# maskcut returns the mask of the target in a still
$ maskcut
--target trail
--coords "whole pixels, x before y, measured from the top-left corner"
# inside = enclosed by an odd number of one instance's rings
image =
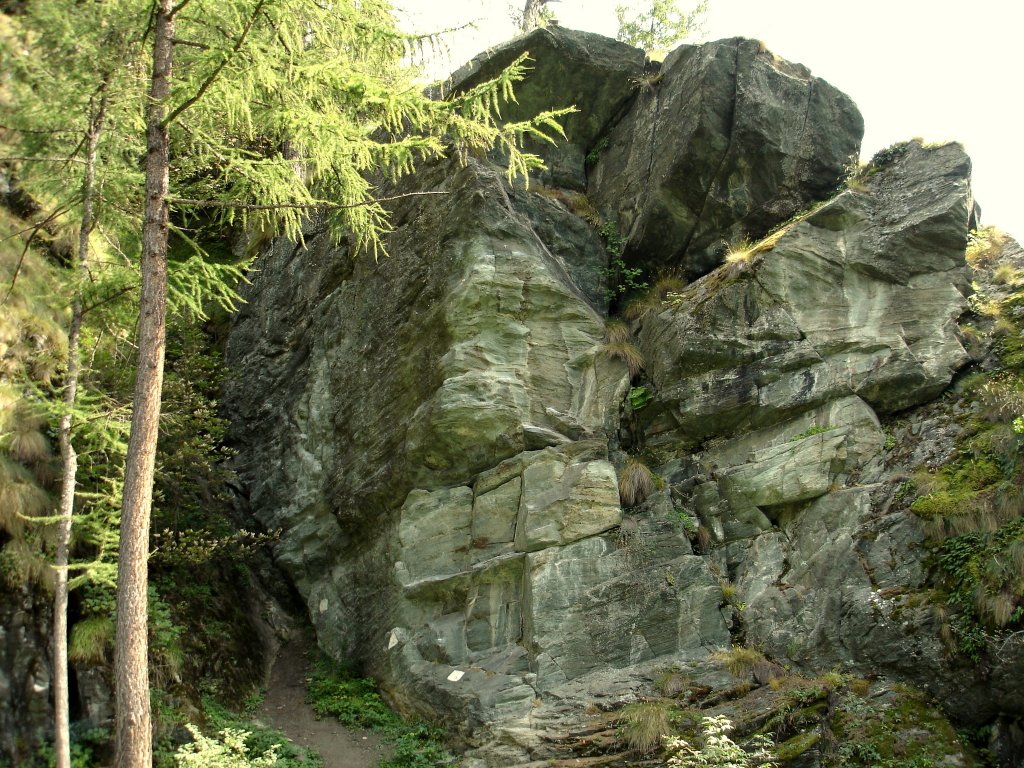
[[[295,743],[314,750],[323,758],[325,768],[375,768],[387,751],[380,737],[369,731],[350,729],[333,720],[328,719],[318,720],[313,710],[306,701],[306,680],[311,676],[311,666],[307,658],[308,643],[300,637],[282,648],[274,664],[266,696],[256,718],[282,732]]]

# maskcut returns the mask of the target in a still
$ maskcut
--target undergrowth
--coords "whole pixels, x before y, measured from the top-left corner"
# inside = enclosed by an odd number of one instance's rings
[[[314,665],[314,672],[308,686],[308,702],[320,717],[332,717],[348,727],[367,728],[379,732],[391,746],[392,756],[381,761],[381,768],[438,768],[455,764],[456,758],[444,745],[444,734],[440,729],[422,722],[407,722],[391,710],[383,700],[373,681],[348,675],[340,667],[325,660],[321,660]]]

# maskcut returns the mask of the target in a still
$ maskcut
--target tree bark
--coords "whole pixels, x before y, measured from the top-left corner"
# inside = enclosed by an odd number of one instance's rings
[[[540,26],[541,18],[541,8],[548,0],[526,0],[523,13],[522,26],[522,32],[527,33]]]
[[[62,461],[62,475],[58,514],[60,518],[56,540],[53,639],[55,734],[54,743],[56,768],[70,768],[70,736],[68,658],[68,576],[69,554],[77,474],[77,455],[71,436],[80,372],[80,345],[83,314],[83,299],[81,285],[89,262],[89,238],[93,225],[97,149],[106,107],[106,95],[102,94],[97,108],[90,109],[88,131],[86,139],[86,165],[82,188],[82,212],[75,277],[77,283],[72,303],[72,314],[68,337],[68,364],[63,393],[64,412],[59,422],[59,442]]]
[[[147,119],[147,148],[141,266],[141,293],[138,332],[138,361],[122,503],[117,586],[117,622],[115,656],[116,694],[116,768],[151,768],[152,744],[148,666],[147,608],[149,531],[164,361],[167,282],[169,139],[165,116],[172,75],[174,23],[171,0],[159,0],[155,13],[153,65]]]

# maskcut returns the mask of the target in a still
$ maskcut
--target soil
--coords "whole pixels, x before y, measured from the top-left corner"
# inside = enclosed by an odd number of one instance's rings
[[[306,701],[306,681],[312,674],[307,652],[310,646],[303,640],[298,639],[283,647],[275,661],[265,699],[257,715],[257,719],[282,732],[295,743],[316,751],[322,757],[324,768],[375,768],[389,752],[379,735],[369,731],[346,728],[337,722],[329,719],[319,719]]]

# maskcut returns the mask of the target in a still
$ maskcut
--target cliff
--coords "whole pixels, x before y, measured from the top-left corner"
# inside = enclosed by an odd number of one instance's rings
[[[771,725],[790,765],[873,764],[868,747],[910,760],[928,750],[936,765],[975,765],[974,747],[959,742],[947,720],[986,731],[1002,765],[1020,765],[1023,653],[1018,576],[991,581],[1012,601],[1007,622],[949,599],[958,589],[938,563],[961,528],[936,537],[924,523],[925,476],[953,472],[985,406],[956,383],[966,365],[983,365],[983,376],[1007,370],[975,332],[972,352],[958,321],[970,311],[971,277],[964,255],[975,220],[968,159],[959,145],[902,144],[851,176],[864,125],[847,96],[753,41],[737,39],[679,48],[655,71],[634,48],[558,28],[538,31],[468,66],[448,86],[465,89],[525,49],[537,60],[511,115],[575,102],[582,110],[567,123],[568,142],[546,151],[550,171],[527,189],[510,188],[494,158],[425,166],[400,192],[443,192],[395,202],[386,258],[376,261],[332,245],[312,222],[302,244],[276,238],[261,256],[227,344],[233,379],[225,396],[249,511],[265,528],[283,530],[275,556],[301,594],[325,651],[372,671],[399,708],[445,721],[464,735],[468,765],[508,766],[596,754],[630,760],[610,729],[630,701],[729,714],[747,734]],[[1006,461],[971,493],[1020,488],[1015,445]],[[1019,506],[976,530],[1019,541]],[[955,630],[972,611],[981,634],[968,650]]]

